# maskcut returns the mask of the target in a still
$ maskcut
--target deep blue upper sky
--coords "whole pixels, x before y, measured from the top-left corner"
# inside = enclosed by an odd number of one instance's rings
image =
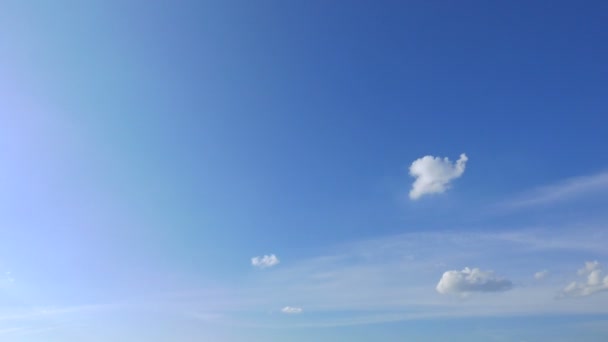
[[[0,265],[16,275],[14,284],[29,284],[18,290],[20,300],[6,296],[0,302],[59,307],[128,300],[143,293],[155,294],[209,286],[244,289],[244,277],[254,282],[248,261],[251,256],[276,253],[287,269],[290,262],[306,264],[352,243],[409,234],[451,231],[496,233],[542,226],[605,224],[604,214],[608,139],[608,1],[504,1],[500,2],[390,1],[86,1],[4,1],[0,9]],[[444,193],[413,200],[407,197],[413,180],[407,172],[413,161],[427,155],[457,159],[462,152],[469,157],[466,172]],[[557,207],[508,210],[496,208],[556,184],[549,196],[566,197],[597,191]],[[542,260],[570,260],[578,268],[598,250],[589,247],[572,259],[570,254],[543,255]],[[463,264],[445,265],[451,269],[486,266],[484,254]],[[591,177],[573,181],[573,188],[558,187],[573,177]],[[431,290],[445,269],[438,270]]]

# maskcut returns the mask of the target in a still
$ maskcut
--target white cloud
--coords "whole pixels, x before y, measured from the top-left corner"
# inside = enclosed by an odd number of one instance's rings
[[[280,262],[276,255],[272,254],[270,255],[265,255],[261,257],[260,256],[254,257],[251,260],[251,264],[256,267],[261,268],[261,269],[276,266]]]
[[[282,307],[281,311],[286,314],[299,314],[303,312],[302,308],[298,307],[293,307],[287,306],[283,308]]]
[[[602,278],[603,272],[602,268],[599,262],[595,261],[590,262],[586,262],[584,267],[578,271],[578,276],[586,276],[586,281],[577,282],[573,282],[564,288],[561,294],[562,297],[581,297],[591,295],[598,292],[604,291],[608,291],[608,275]]]
[[[442,277],[436,287],[437,291],[442,294],[466,294],[474,292],[494,292],[505,291],[511,289],[513,285],[512,282],[506,279],[498,277],[491,271],[483,271],[477,268],[471,269],[466,267],[461,271],[453,270],[444,272]]]
[[[541,280],[546,278],[549,274],[549,271],[547,270],[544,270],[537,272],[534,274],[534,278],[537,280]]]
[[[467,160],[467,156],[463,153],[457,161],[453,164],[447,157],[443,158],[431,156],[425,156],[414,161],[409,168],[410,175],[416,179],[413,184],[409,196],[413,200],[417,199],[426,194],[443,193],[450,187],[450,182],[455,179],[460,177],[464,173]]]

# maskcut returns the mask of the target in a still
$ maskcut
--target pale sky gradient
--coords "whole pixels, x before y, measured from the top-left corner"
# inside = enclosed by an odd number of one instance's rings
[[[449,3],[436,1],[138,1],[21,1],[0,1],[0,340],[13,342],[370,341],[608,341],[608,138],[608,48],[607,1],[524,1]]]

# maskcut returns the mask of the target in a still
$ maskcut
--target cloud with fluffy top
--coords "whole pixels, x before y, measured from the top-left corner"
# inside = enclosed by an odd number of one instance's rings
[[[424,195],[442,193],[449,189],[451,181],[460,177],[464,172],[468,158],[464,152],[454,164],[447,158],[441,158],[428,155],[414,161],[409,168],[409,172],[412,177],[416,178],[412,185],[409,195],[410,199],[415,200]]]
[[[255,267],[262,269],[271,267],[276,266],[280,262],[276,255],[272,254],[270,255],[265,255],[261,257],[259,256],[253,257],[251,260],[251,264]]]
[[[586,262],[584,267],[578,271],[578,276],[586,276],[586,280],[579,282],[573,282],[564,288],[561,294],[561,297],[580,297],[587,296],[604,291],[608,291],[608,274],[602,278],[603,272],[601,265],[598,261],[593,261],[591,262]]]
[[[496,292],[507,291],[513,287],[512,281],[498,277],[491,271],[483,271],[477,268],[470,269],[472,268],[465,267],[462,271],[453,270],[445,271],[435,289],[441,294],[460,294],[464,295],[476,292]]]
[[[302,308],[298,307],[293,307],[287,306],[281,309],[281,311],[282,313],[287,314],[299,314],[303,312]]]

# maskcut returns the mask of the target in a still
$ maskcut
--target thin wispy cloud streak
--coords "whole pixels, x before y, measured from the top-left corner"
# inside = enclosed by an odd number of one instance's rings
[[[123,304],[100,304],[98,305],[88,305],[64,307],[43,307],[23,308],[19,307],[15,308],[5,308],[0,311],[0,321],[10,321],[33,320],[49,317],[77,314],[82,315],[89,313],[95,313],[113,310],[126,307]]]
[[[12,328],[6,328],[0,329],[0,335],[13,334],[17,332],[21,332],[27,329],[28,328],[22,327],[16,327]]]
[[[506,208],[515,209],[545,205],[547,205],[580,198],[586,196],[601,194],[605,194],[608,190],[608,172],[604,172],[596,174],[572,178],[547,186],[543,186],[521,195],[502,204]]]

